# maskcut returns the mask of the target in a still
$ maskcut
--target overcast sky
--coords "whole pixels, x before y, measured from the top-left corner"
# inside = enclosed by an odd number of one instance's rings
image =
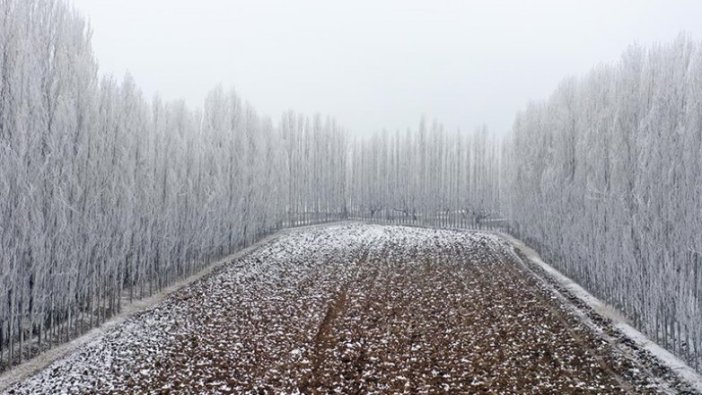
[[[392,130],[416,126],[421,115],[439,119],[449,129],[471,130],[483,123],[499,134],[510,129],[515,113],[531,99],[545,99],[563,77],[582,74],[598,63],[614,62],[630,43],[647,44],[672,41],[683,30],[696,40],[702,39],[702,1],[576,1],[552,0],[528,1],[354,0],[350,1],[276,0],[73,0],[78,9],[91,20],[94,33],[93,44],[102,72],[122,76],[129,70],[148,98],[158,91],[164,99],[184,98],[191,106],[200,106],[206,93],[219,83],[234,88],[260,111],[277,119],[287,109],[312,114],[316,112],[331,115],[350,130],[363,135],[384,128]]]

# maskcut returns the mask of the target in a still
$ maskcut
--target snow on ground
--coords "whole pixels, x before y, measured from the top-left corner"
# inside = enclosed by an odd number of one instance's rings
[[[659,380],[596,333],[518,261],[511,244],[494,235],[414,228],[353,224],[343,224],[288,232],[201,280],[176,291],[154,307],[132,317],[33,376],[8,388],[7,394],[68,394],[91,393],[323,394],[546,393],[661,393],[664,389]]]
[[[570,305],[566,306],[572,310],[578,311],[594,330],[602,332],[607,329],[610,333],[604,336],[612,338],[611,340],[616,343],[620,351],[637,354],[643,354],[641,364],[648,365],[646,369],[661,370],[657,375],[674,375],[684,389],[671,388],[671,392],[682,392],[686,391],[702,393],[702,376],[684,362],[671,353],[652,341],[628,323],[618,311],[604,303],[592,295],[579,285],[542,260],[538,253],[519,240],[505,234],[499,236],[510,241],[518,250],[527,262],[534,265],[536,269],[544,274],[546,278],[562,289],[562,291],[553,290],[557,293],[562,294],[564,290],[571,298],[575,298],[585,306]],[[596,320],[589,320],[588,315],[595,316]],[[625,341],[624,339],[632,341],[633,345]],[[662,379],[661,385],[667,385]],[[581,307],[586,307],[585,312]]]

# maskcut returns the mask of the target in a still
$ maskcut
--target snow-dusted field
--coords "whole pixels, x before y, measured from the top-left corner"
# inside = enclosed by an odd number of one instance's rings
[[[352,224],[295,230],[267,243],[210,276],[170,295],[162,302],[109,331],[30,378],[7,389],[8,394],[148,393],[249,394],[338,394],[589,393],[653,393],[686,390],[677,382],[653,376],[638,356],[630,356],[583,321],[554,288],[540,280],[515,255],[510,243],[494,235],[413,228]]]

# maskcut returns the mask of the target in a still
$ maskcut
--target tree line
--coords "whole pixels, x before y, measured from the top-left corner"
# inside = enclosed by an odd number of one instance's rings
[[[485,127],[476,129],[474,133],[447,132],[439,122],[433,122],[429,126],[425,120],[421,120],[418,130],[392,133],[385,131],[376,134],[370,138],[355,141],[350,150],[348,198],[347,206],[352,218],[391,223],[452,227],[491,227],[500,216],[501,191],[500,182],[500,150],[496,140],[490,135]]]
[[[517,116],[511,136],[505,147],[503,178],[507,189],[505,206],[507,215],[518,224],[518,234],[539,248],[561,270],[595,294],[623,311],[639,329],[698,369],[702,366],[702,152],[702,45],[683,36],[671,44],[643,48],[631,46],[616,64],[597,67],[584,77],[565,79],[547,101],[532,104]]]

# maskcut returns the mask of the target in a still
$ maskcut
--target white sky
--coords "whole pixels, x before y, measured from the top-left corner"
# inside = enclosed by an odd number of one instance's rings
[[[416,126],[421,115],[439,119],[449,129],[472,130],[483,122],[494,132],[503,133],[510,129],[515,114],[531,99],[544,99],[565,76],[582,74],[598,63],[615,61],[630,43],[648,44],[671,41],[683,30],[696,40],[702,39],[702,1],[541,0],[537,1],[348,0],[72,0],[79,10],[90,19],[94,33],[93,44],[102,72],[122,77],[129,70],[148,98],[158,91],[164,99],[184,98],[191,106],[200,106],[207,92],[221,82],[225,88],[233,87],[262,113],[277,119],[286,110],[332,115],[350,130],[363,135],[384,128],[393,130]]]

